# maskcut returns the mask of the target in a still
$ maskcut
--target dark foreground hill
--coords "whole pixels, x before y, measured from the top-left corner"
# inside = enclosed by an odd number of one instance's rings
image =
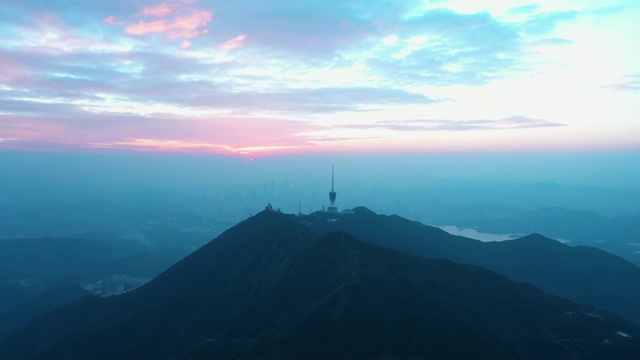
[[[0,313],[0,339],[32,321],[42,316],[56,307],[66,304],[83,297],[89,294],[89,292],[77,285],[63,285],[54,287],[36,296],[25,301],[19,305],[7,311]]]
[[[500,242],[483,242],[463,237],[451,235],[442,230],[396,216],[378,215],[363,207],[337,217],[324,213],[317,213],[304,217],[318,233],[334,230],[347,231],[361,240],[411,253],[423,257],[435,259],[442,258],[487,268],[518,282],[528,282],[545,291],[576,302],[589,304],[612,312],[640,326],[640,268],[617,256],[589,246],[569,246],[536,234],[513,240]]]
[[[637,359],[640,355],[640,329],[613,315],[547,294],[527,284],[518,284],[485,269],[444,260],[429,260],[360,241],[343,231],[333,231],[319,235],[308,219],[265,211],[237,225],[163,273],[146,285],[130,293],[110,298],[87,297],[59,308],[6,339],[0,347],[0,358],[7,359],[414,359],[605,359]]]

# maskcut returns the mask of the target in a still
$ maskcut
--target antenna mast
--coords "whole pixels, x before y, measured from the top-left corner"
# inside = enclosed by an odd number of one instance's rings
[[[331,191],[334,192],[334,166],[332,163],[332,187]]]
[[[330,205],[328,208],[328,212],[333,213],[338,213],[338,210],[335,204],[336,197],[336,193],[334,187],[334,166],[332,163],[332,184],[331,191],[329,194],[330,201]]]

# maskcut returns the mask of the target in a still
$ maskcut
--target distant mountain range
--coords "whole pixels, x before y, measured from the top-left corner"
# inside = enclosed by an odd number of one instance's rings
[[[441,258],[488,268],[513,280],[528,282],[547,292],[581,303],[587,303],[615,313],[639,325],[640,319],[640,268],[619,257],[593,247],[585,246],[569,246],[536,234],[513,240],[498,242],[483,242],[463,237],[451,235],[442,230],[396,216],[378,215],[363,207],[354,209],[352,216],[341,216],[339,221],[327,222],[322,212],[306,218],[320,233],[335,229],[347,231],[362,240],[429,258]]]
[[[89,296],[58,308],[5,339],[0,346],[0,359],[425,359],[494,359],[503,358],[554,359],[637,359],[640,355],[640,328],[614,315],[545,293],[528,284],[515,283],[491,271],[475,266],[456,263],[451,260],[492,266],[520,280],[544,282],[547,276],[558,276],[548,281],[549,288],[573,276],[575,294],[591,280],[611,297],[635,279],[635,266],[617,257],[592,248],[571,248],[537,235],[503,243],[487,244],[464,238],[394,216],[381,216],[359,207],[350,213],[334,216],[322,212],[300,217],[267,210],[238,224],[135,291],[119,296],[104,298]],[[626,280],[606,278],[628,272]]]
[[[539,207],[528,209],[494,203],[476,203],[454,208],[443,208],[438,211],[433,210],[420,221],[431,224],[452,225],[465,228],[472,228],[481,232],[499,234],[516,234],[541,233],[553,238],[567,240],[573,245],[590,245],[618,255],[636,264],[640,264],[640,237],[638,233],[638,224],[640,224],[640,216],[621,216],[609,218],[590,211],[553,207]]]

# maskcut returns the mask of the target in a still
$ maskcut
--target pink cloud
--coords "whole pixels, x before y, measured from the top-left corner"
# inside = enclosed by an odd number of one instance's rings
[[[164,2],[154,6],[145,7],[133,16],[136,17],[144,18],[136,22],[125,22],[117,20],[115,16],[110,16],[104,19],[103,22],[112,25],[125,25],[125,32],[130,35],[137,36],[142,36],[156,34],[161,35],[170,40],[175,40],[180,39],[185,40],[181,43],[180,48],[185,49],[191,46],[191,42],[186,40],[202,35],[208,33],[206,27],[213,18],[213,14],[209,11],[192,8],[197,2],[197,0],[176,0],[170,3]]]
[[[170,19],[164,20],[146,21],[142,20],[135,24],[130,25],[126,27],[126,33],[132,35],[138,36],[157,33],[164,34],[165,37],[172,40],[179,39],[188,39],[198,36],[207,32],[206,29],[200,29],[206,26],[212,20],[213,16],[210,12],[202,10],[192,10],[185,16],[177,16]]]
[[[135,16],[152,17],[158,17],[162,18],[167,16],[173,12],[173,7],[165,3],[163,3],[156,6],[146,7]]]
[[[18,59],[15,59],[9,56],[0,56],[0,82],[7,84],[14,85],[18,85],[25,86],[28,79],[29,75],[28,69],[23,62]]]
[[[271,153],[285,151],[304,147],[305,146],[287,145],[255,146],[237,147],[221,144],[202,142],[194,142],[178,140],[166,140],[139,138],[128,139],[107,144],[89,144],[89,148],[98,148],[102,149],[109,148],[122,148],[137,151],[168,152],[197,153],[210,153],[237,154],[241,155],[259,153]]]
[[[246,38],[246,35],[242,34],[238,36],[229,40],[218,46],[218,49],[223,50],[229,50],[243,47],[244,46],[244,42]]]
[[[153,119],[107,115],[86,115],[77,117],[52,120],[39,117],[21,116],[0,116],[0,133],[3,139],[12,141],[0,141],[0,149],[19,148],[26,150],[36,150],[60,148],[69,149],[82,149],[167,152],[210,153],[237,155],[261,153],[270,154],[295,151],[315,146],[300,134],[317,128],[316,126],[303,122],[272,118],[172,118],[158,117]]]
[[[115,16],[109,16],[103,20],[103,24],[104,23],[112,25],[124,25],[124,22],[118,21],[117,21]]]
[[[130,25],[126,27],[126,33],[133,35],[144,35],[152,33],[160,33],[169,31],[172,28],[166,20],[158,20],[156,21],[147,22],[145,21],[141,21],[136,24]]]

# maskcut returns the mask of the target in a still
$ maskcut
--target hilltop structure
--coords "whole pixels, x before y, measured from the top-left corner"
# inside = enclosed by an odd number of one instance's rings
[[[335,204],[336,196],[337,195],[334,189],[334,168],[332,164],[332,185],[331,190],[329,193],[330,202],[330,206],[327,208],[327,212],[332,213],[338,213],[338,210]]]

